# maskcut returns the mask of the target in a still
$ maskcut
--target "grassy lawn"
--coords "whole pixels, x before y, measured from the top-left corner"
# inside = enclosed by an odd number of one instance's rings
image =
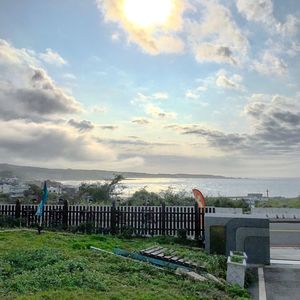
[[[300,198],[298,197],[299,198],[283,199],[271,199],[267,201],[257,201],[256,205],[254,206],[259,207],[263,207],[282,208],[300,208]]]
[[[177,244],[174,239],[167,238],[129,239],[99,235],[87,235],[47,232],[43,232],[40,236],[36,232],[26,231],[7,231],[0,233],[0,299],[7,299],[155,299],[250,299],[246,291],[229,285],[220,285],[212,281],[198,282],[175,274],[171,272],[157,269],[150,265],[120,258],[109,254],[94,252],[87,248],[91,245],[110,251],[115,247],[131,250],[139,250],[156,244],[171,248],[207,267],[208,271],[217,276],[221,277],[225,275],[225,258],[220,256],[210,256],[197,249]]]

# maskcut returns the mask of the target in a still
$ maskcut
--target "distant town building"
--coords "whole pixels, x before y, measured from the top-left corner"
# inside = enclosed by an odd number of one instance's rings
[[[48,193],[51,194],[56,194],[58,195],[62,193],[62,189],[61,186],[49,186],[48,189]]]
[[[6,184],[4,183],[5,184],[0,184],[0,193],[4,194],[8,194],[10,193],[11,185]]]
[[[28,191],[28,185],[24,184],[19,184],[11,186],[10,192],[9,195],[11,198],[20,198],[24,197],[24,193],[27,189]]]

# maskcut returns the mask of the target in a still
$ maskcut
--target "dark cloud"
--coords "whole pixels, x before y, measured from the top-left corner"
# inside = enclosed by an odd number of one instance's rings
[[[103,143],[111,144],[113,145],[136,146],[145,146],[149,147],[156,146],[173,146],[177,144],[171,143],[167,143],[151,142],[147,142],[143,140],[136,138],[133,139],[98,139],[98,142]]]
[[[39,62],[36,58],[34,52],[24,49],[18,49],[5,42],[0,43],[0,62],[1,66],[0,79],[0,119],[8,121],[11,120],[23,119],[28,121],[41,122],[50,118],[56,117],[67,114],[75,114],[81,112],[82,108],[80,104],[75,98],[68,94],[61,88],[57,86],[45,70],[39,67]]]
[[[8,136],[5,132],[0,133],[0,154],[2,159],[15,157],[19,159],[34,161],[62,160],[65,161],[78,162],[101,161],[107,159],[111,159],[112,155],[111,150],[93,141],[86,137],[78,136],[71,131],[64,130],[57,127],[35,126],[22,126],[20,122],[20,126],[16,126],[12,129],[7,127],[6,131],[10,131]]]
[[[151,122],[147,119],[143,118],[140,118],[132,120],[132,124],[133,123],[140,125],[146,125],[150,123]]]
[[[95,127],[92,122],[85,120],[78,121],[73,119],[70,119],[68,122],[68,124],[77,129],[81,132],[84,132],[92,130]]]
[[[114,130],[118,129],[118,126],[116,125],[99,125],[98,127],[104,130]]]
[[[224,57],[232,57],[233,54],[229,47],[228,47],[221,46],[217,48],[217,54]]]
[[[252,118],[252,128],[249,128],[249,132],[244,134],[236,133],[226,133],[218,130],[214,130],[195,124],[190,125],[172,124],[165,127],[179,132],[184,135],[194,135],[202,138],[207,141],[210,146],[225,151],[230,151],[236,153],[256,155],[261,154],[271,155],[286,154],[286,155],[300,153],[300,108],[295,103],[294,99],[281,98],[277,96],[266,102],[258,101],[248,104],[245,109],[245,113]]]

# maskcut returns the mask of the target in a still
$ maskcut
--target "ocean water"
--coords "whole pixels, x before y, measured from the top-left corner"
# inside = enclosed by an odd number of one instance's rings
[[[175,191],[179,191],[183,190],[190,194],[193,188],[200,189],[205,196],[245,196],[249,193],[262,193],[265,197],[268,189],[269,193],[269,197],[281,196],[286,197],[296,197],[300,195],[300,178],[275,178],[253,179],[223,179],[201,178],[135,178],[133,179],[127,179],[122,182],[125,187],[123,194],[125,197],[130,195],[141,188],[145,188],[149,191],[156,192],[160,192],[169,188],[171,188]],[[65,181],[62,183],[78,186],[82,182],[76,181]],[[93,183],[97,181],[87,181],[85,182]]]

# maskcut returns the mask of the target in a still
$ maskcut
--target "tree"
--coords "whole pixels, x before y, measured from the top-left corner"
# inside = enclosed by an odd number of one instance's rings
[[[110,182],[106,182],[102,184],[91,184],[91,185],[84,183],[79,187],[79,199],[85,201],[90,201],[94,203],[111,204],[113,200],[117,200],[123,188],[124,187],[120,185],[120,182],[125,178],[121,175],[116,175]]]
[[[128,205],[141,206],[149,205],[151,206],[160,205],[163,201],[161,197],[157,194],[152,192],[148,192],[145,187],[135,192],[132,196],[128,198],[126,202]]]

